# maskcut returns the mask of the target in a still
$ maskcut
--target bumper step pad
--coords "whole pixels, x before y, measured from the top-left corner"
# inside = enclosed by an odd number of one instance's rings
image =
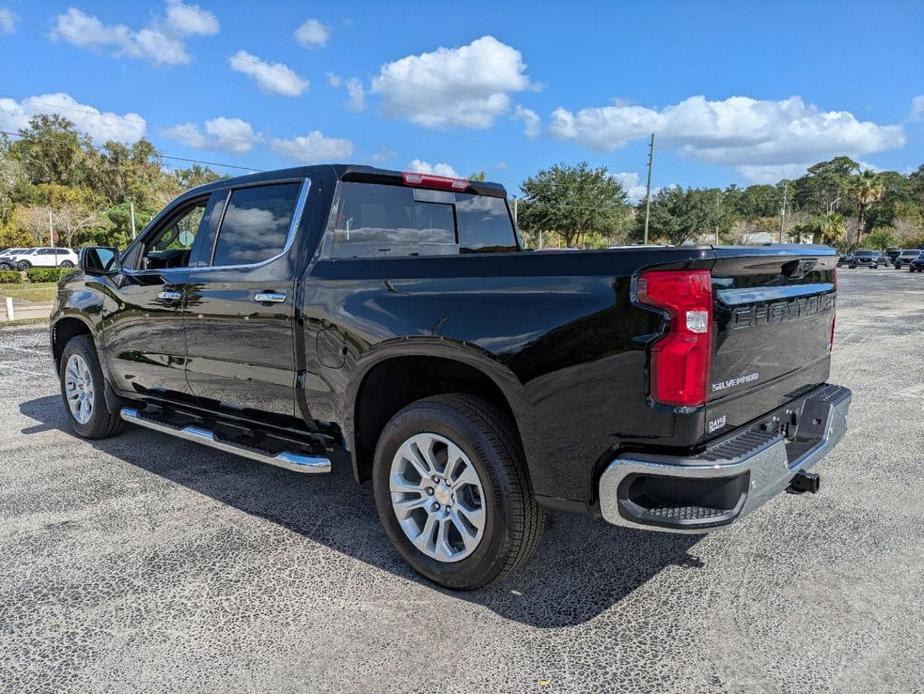
[[[846,431],[851,392],[840,386],[824,384],[748,425],[709,445],[701,452],[678,456],[637,452],[622,453],[604,471],[599,480],[600,511],[609,523],[630,527],[675,532],[703,533],[727,525],[757,508],[788,487],[796,475],[811,468],[837,444]],[[798,428],[788,430],[786,437],[780,428],[769,425],[797,412]]]

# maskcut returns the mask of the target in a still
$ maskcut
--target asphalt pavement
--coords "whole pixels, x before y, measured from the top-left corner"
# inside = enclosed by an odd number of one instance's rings
[[[51,364],[45,326],[0,329],[0,690],[14,692],[294,692],[298,691],[543,692],[921,692],[924,682],[924,275],[886,269],[842,271],[832,381],[854,390],[848,434],[816,470],[823,478],[819,495],[782,495],[739,524],[709,536],[679,536],[622,529],[594,520],[554,513],[533,562],[501,583],[470,594],[444,591],[417,577],[397,558],[378,523],[370,487],[354,484],[346,458],[337,459],[331,475],[301,476],[134,427],[105,442],[82,441],[69,430]]]

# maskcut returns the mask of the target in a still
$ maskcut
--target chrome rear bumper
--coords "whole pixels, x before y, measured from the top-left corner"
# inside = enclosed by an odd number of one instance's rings
[[[786,411],[797,412],[798,428],[790,438],[767,424],[780,419],[779,412],[772,413],[755,424],[724,437],[699,454],[687,457],[633,453],[622,454],[605,469],[599,481],[600,508],[604,519],[613,524],[636,528],[674,532],[702,533],[722,527],[753,511],[786,488],[798,471],[810,469],[838,443],[846,431],[851,391],[840,386],[823,385],[808,393],[801,400],[786,405]]]

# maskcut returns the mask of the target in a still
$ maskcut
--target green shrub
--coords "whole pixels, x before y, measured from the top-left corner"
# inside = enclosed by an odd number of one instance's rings
[[[19,271],[11,270],[0,270],[0,284],[17,284],[22,282],[22,276]]]
[[[34,267],[26,270],[27,279],[31,282],[51,282],[58,281],[60,278],[73,273],[77,271],[77,268],[56,268]]]

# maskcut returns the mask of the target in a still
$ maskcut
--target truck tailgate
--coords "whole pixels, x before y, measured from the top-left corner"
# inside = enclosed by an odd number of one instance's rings
[[[708,438],[748,422],[825,382],[829,374],[831,341],[835,309],[836,283],[836,256],[831,248],[816,246],[780,246],[749,249],[715,247],[717,259],[712,271],[714,306],[714,341],[704,433]]]

